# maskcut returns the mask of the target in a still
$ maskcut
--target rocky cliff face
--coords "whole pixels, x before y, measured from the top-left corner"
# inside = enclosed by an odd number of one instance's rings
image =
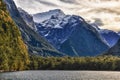
[[[24,9],[18,8],[18,10],[20,14],[21,18],[22,17],[25,22],[31,29],[36,30],[35,24],[33,20],[33,17],[23,10]]]

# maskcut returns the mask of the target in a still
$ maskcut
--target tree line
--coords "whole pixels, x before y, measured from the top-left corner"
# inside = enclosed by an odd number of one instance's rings
[[[120,70],[120,57],[114,56],[105,56],[89,57],[46,57],[34,56],[30,56],[30,62],[29,66],[28,66],[30,70]]]

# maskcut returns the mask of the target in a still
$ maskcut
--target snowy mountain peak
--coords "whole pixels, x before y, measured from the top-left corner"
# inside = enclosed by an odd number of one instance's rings
[[[52,17],[53,18],[57,16],[60,17],[64,17],[65,15],[60,9],[56,9],[54,10],[49,10],[48,12],[38,13],[33,15],[34,22],[39,23],[51,18]]]
[[[16,2],[17,6],[22,8],[28,12],[28,13],[33,14],[40,13],[48,11],[52,9],[61,9],[65,14],[74,15],[72,14],[77,15],[84,17],[87,20],[97,21],[97,25],[99,25],[99,21],[101,23],[102,21],[102,24],[100,28],[103,29],[107,29],[111,30],[118,31],[120,30],[120,24],[119,26],[120,18],[120,0],[13,0]]]
[[[68,25],[69,22],[71,25],[75,25],[85,20],[82,18],[82,17],[74,15],[64,15],[64,17],[53,15],[52,14],[51,18],[42,22],[41,23],[42,27],[49,28],[61,28],[61,29],[67,26],[64,25]],[[71,27],[70,25],[69,27]]]
[[[70,56],[93,56],[97,55],[102,52],[106,50],[107,48],[108,50],[108,46],[100,35],[98,31],[84,20],[82,17],[74,15],[64,15],[63,17],[59,16],[55,16],[55,15],[50,18],[38,24],[37,22],[36,25],[36,26],[38,30],[37,31],[37,32],[48,40],[48,42],[50,42],[55,48],[64,53],[65,53]],[[93,49],[94,47],[94,51]]]

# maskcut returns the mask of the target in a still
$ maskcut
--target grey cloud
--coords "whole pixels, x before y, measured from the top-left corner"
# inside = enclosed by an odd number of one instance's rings
[[[75,4],[77,3],[76,0],[59,0],[66,3],[70,3]]]
[[[58,5],[52,3],[40,0],[35,0],[38,2],[42,4],[50,6],[54,6],[54,7]]]
[[[97,18],[94,18],[95,22],[93,22],[99,26],[103,26],[104,25],[101,19]]]

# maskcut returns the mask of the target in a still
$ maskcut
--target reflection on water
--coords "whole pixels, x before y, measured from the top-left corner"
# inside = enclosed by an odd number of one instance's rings
[[[116,72],[102,71],[21,71],[19,72],[12,72],[4,73],[0,73],[0,80],[120,80],[120,72]]]

